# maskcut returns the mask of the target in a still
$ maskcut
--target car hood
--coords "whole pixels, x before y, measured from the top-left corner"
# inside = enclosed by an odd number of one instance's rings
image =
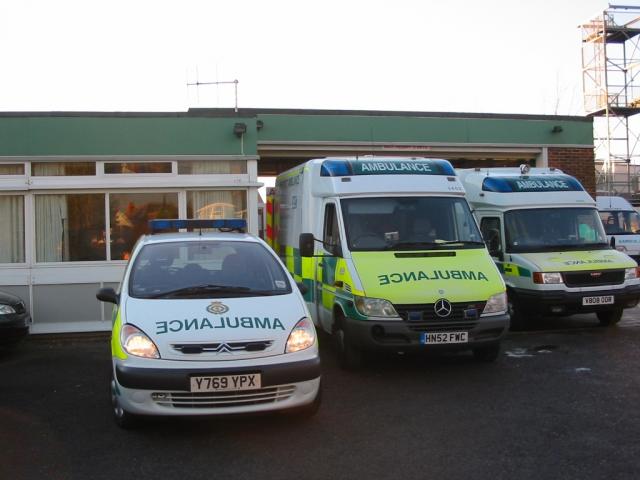
[[[615,250],[591,250],[589,251],[575,251],[540,253],[527,253],[519,254],[523,258],[534,264],[539,271],[548,272],[578,271],[629,268],[636,266],[636,262],[625,254]]]

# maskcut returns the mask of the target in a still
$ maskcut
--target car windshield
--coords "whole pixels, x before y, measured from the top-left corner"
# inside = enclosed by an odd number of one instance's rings
[[[582,249],[609,249],[601,222],[596,209],[592,208],[539,208],[533,209],[512,210],[505,213],[505,229],[507,252],[519,253],[528,252],[563,251]]]
[[[201,241],[181,241],[149,244],[143,247],[136,257],[131,270],[129,285],[129,295],[138,298],[215,298],[264,295],[279,295],[291,293],[291,286],[283,269],[276,258],[261,244],[254,242],[222,241],[203,240]]]
[[[478,248],[484,248],[484,244],[466,201],[462,198],[444,197],[379,197],[377,198],[358,198],[341,200],[341,204],[349,249],[355,251],[408,250]]]
[[[640,234],[640,215],[635,211],[603,211],[599,212],[606,234],[611,235],[625,235]]]

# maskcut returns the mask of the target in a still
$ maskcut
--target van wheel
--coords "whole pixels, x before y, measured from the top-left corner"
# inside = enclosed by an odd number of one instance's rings
[[[599,321],[601,326],[611,326],[617,324],[621,320],[623,313],[623,308],[616,308],[616,309],[598,312],[597,313],[597,317]]]
[[[348,335],[341,324],[339,324],[334,332],[335,342],[340,367],[346,370],[356,370],[362,367],[364,360],[364,355],[362,351],[353,344]]]
[[[508,311],[510,318],[510,330],[515,331],[520,331],[525,330],[529,323],[527,319],[523,313],[521,307],[516,300],[514,294],[508,295]]]
[[[483,347],[474,348],[472,351],[474,356],[477,361],[482,362],[490,363],[495,361],[498,359],[501,349],[500,344],[496,344],[498,345],[494,345]]]
[[[110,391],[111,401],[115,423],[120,427],[124,429],[131,429],[138,425],[139,421],[139,417],[126,411],[121,405],[119,400],[119,396],[117,393],[117,387],[115,379],[112,372],[111,376]]]

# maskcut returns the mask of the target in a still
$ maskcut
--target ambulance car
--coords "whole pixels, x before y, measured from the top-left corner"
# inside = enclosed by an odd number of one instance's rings
[[[150,223],[153,230],[201,229],[196,232],[153,234],[141,237],[134,248],[118,293],[111,289],[100,289],[97,299],[116,304],[111,342],[112,356],[111,394],[116,423],[125,428],[133,425],[140,415],[202,415],[259,412],[288,409],[304,414],[314,414],[320,402],[320,366],[315,330],[299,288],[271,249],[261,239],[249,234],[201,230],[214,228],[226,230],[243,229],[246,225],[245,220],[155,220]]]
[[[500,342],[509,326],[504,283],[483,242],[464,195],[464,188],[447,160],[415,158],[364,157],[315,159],[278,176],[276,181],[273,220],[274,247],[296,279],[307,286],[306,300],[315,324],[334,337],[341,365],[346,368],[361,366],[364,352],[385,350],[396,352],[454,349],[472,350],[478,360],[493,361],[499,354]]]
[[[519,168],[480,168],[458,171],[490,252],[503,275],[507,288],[511,320],[514,327],[521,328],[539,315],[562,316],[580,313],[594,312],[602,325],[612,325],[620,320],[624,309],[636,306],[640,297],[640,283],[636,262],[623,253],[610,248],[594,201],[577,180],[556,168],[531,168],[524,165]]]
[[[609,241],[613,238],[613,244],[617,250],[621,251],[627,254],[637,262],[640,260],[640,215],[627,200],[621,197],[609,196],[596,196],[596,202],[603,225]]]

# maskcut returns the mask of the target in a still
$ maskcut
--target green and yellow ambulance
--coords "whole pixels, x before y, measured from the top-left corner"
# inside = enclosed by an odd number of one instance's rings
[[[464,188],[447,160],[414,158],[364,157],[315,159],[277,176],[273,216],[274,247],[296,280],[307,285],[305,299],[315,324],[335,338],[341,364],[347,368],[359,366],[365,351],[388,350],[401,352],[418,350],[469,349],[481,360],[496,360],[500,343],[509,326],[504,283],[486,248],[464,195]]]
[[[458,171],[490,252],[502,274],[507,286],[510,314],[513,327],[523,327],[531,320],[541,316],[564,316],[579,313],[595,312],[602,325],[615,324],[620,320],[624,309],[637,305],[640,295],[640,281],[636,262],[627,255],[612,248],[609,244],[594,201],[577,180],[555,168],[531,168],[524,165],[519,168],[490,168]]]

